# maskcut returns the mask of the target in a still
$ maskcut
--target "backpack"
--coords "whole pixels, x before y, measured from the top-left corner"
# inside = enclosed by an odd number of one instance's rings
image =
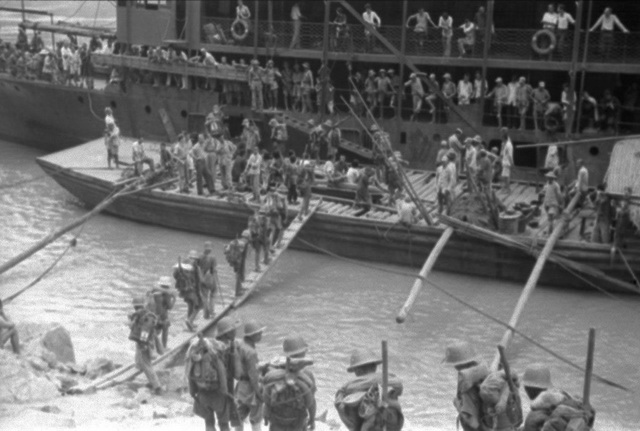
[[[194,286],[195,279],[194,274],[194,269],[192,265],[183,263],[174,266],[174,272],[173,276],[176,281],[175,287],[180,293],[184,293],[193,290]]]
[[[201,339],[196,345],[192,347],[189,353],[189,358],[192,362],[189,378],[195,383],[198,388],[208,391],[218,391],[221,387],[221,377],[217,367],[218,354]]]
[[[226,245],[224,249],[224,254],[226,258],[228,263],[235,269],[241,262],[243,253],[243,246],[240,242],[240,240],[236,238]]]
[[[157,316],[152,312],[146,309],[142,309],[134,313],[131,318],[132,322],[131,328],[129,336],[129,340],[148,345],[152,342],[154,336],[154,332],[157,321]]]
[[[283,426],[291,426],[300,422],[307,416],[307,406],[305,400],[306,395],[314,390],[314,384],[311,376],[307,375],[303,370],[296,372],[292,372],[281,369],[277,369],[269,372],[264,379],[264,384],[266,396],[264,401],[270,410],[271,421]]]

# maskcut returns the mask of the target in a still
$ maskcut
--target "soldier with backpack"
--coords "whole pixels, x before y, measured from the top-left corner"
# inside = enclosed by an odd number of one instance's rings
[[[239,419],[241,423],[239,427],[236,427],[236,431],[242,431],[243,427],[242,423],[248,418],[251,424],[252,431],[257,431],[261,430],[262,415],[262,396],[258,370],[258,355],[256,349],[256,345],[262,338],[262,333],[267,328],[259,326],[256,322],[247,322],[244,327],[244,338],[238,345],[237,353],[240,366],[238,372],[238,382],[235,389],[235,394],[238,410]]]
[[[315,426],[316,404],[315,395],[316,389],[315,378],[309,367],[313,362],[305,358],[308,347],[305,341],[299,336],[286,337],[283,343],[283,350],[287,361],[283,364],[272,364],[263,379],[263,399],[265,404],[264,417],[265,424],[269,425],[269,431],[300,431],[313,430]]]
[[[249,219],[248,227],[250,234],[250,241],[254,250],[255,260],[255,272],[261,272],[260,263],[260,253],[262,249],[264,253],[264,262],[267,266],[270,262],[269,256],[270,250],[269,237],[270,239],[269,222],[268,218],[262,209],[258,212],[255,212]]]
[[[160,334],[162,343],[157,345],[159,351],[166,349],[168,341],[168,334],[170,323],[169,315],[168,314],[175,304],[175,296],[171,289],[171,278],[167,276],[162,276],[159,280],[156,287],[155,285],[150,292],[150,300],[148,306],[149,310],[153,312],[157,317],[158,319],[156,327],[156,332]]]
[[[202,294],[204,305],[204,315],[205,319],[209,319],[215,317],[214,308],[214,300],[215,296],[218,292],[218,284],[217,263],[215,258],[212,253],[212,243],[208,240],[204,245],[204,253],[199,257],[197,267],[199,272],[198,274],[200,281],[200,289]]]
[[[216,340],[207,339],[200,336],[193,341],[189,347],[186,356],[185,374],[188,382],[189,392],[194,400],[194,414],[205,419],[205,431],[215,431],[216,417],[219,425],[219,429],[229,431],[229,411],[228,407],[230,395],[226,387],[227,373],[221,357],[224,345]]]
[[[235,297],[241,297],[244,293],[245,290],[242,285],[245,278],[245,266],[247,253],[251,235],[248,228],[242,234],[240,238],[235,239],[225,246],[224,253],[228,263],[233,269],[236,276],[235,293]]]
[[[189,252],[189,263],[184,263],[180,262],[174,266],[173,276],[176,281],[175,286],[179,293],[179,296],[183,298],[188,307],[186,325],[190,331],[195,331],[195,326],[194,321],[203,305],[200,289],[200,281],[198,272],[197,261],[199,257],[197,251],[193,250]]]
[[[287,214],[287,203],[284,198],[277,193],[275,189],[275,184],[271,183],[267,189],[267,194],[264,203],[264,210],[268,215],[270,223],[270,235],[268,243],[270,247],[274,246],[279,247],[281,243],[283,232],[284,234],[284,223],[286,222]]]
[[[523,431],[540,431],[544,430],[563,431],[588,431],[592,429],[595,421],[595,410],[589,405],[585,405],[581,399],[553,387],[550,370],[545,365],[535,364],[527,367],[522,378],[525,391],[531,402],[531,410],[524,423]]]
[[[489,374],[489,369],[476,354],[472,346],[466,342],[454,342],[446,348],[445,358],[443,362],[455,368],[458,372],[458,388],[453,402],[458,412],[458,421],[461,426],[463,431],[489,431],[493,429],[490,418],[486,413],[484,404],[480,395],[480,386]]]
[[[391,374],[389,376],[389,385],[386,408],[381,406],[382,396],[379,389],[382,384],[382,374],[377,372],[377,366],[383,362],[378,356],[366,351],[354,350],[351,356],[350,365],[346,371],[355,373],[355,378],[343,386],[337,391],[334,404],[342,421],[350,431],[359,431],[363,430],[378,431],[386,430],[388,431],[401,430],[404,423],[404,418],[398,398],[402,394],[403,386],[399,378]]]
[[[159,395],[162,391],[162,388],[156,373],[153,368],[151,358],[151,353],[156,343],[156,334],[157,316],[145,307],[146,303],[145,296],[133,298],[134,313],[128,316],[130,329],[129,340],[134,341],[136,346],[135,359],[136,365],[146,376],[154,392]]]

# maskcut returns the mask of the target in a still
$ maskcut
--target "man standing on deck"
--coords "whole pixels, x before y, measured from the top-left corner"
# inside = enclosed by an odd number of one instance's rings
[[[538,87],[532,91],[531,96],[534,104],[533,108],[534,126],[536,131],[540,130],[538,122],[540,118],[544,121],[544,117],[549,105],[549,102],[551,98],[549,92],[546,90],[544,81],[540,81]]]
[[[605,193],[605,185],[600,183],[597,187],[597,192],[595,198],[592,202],[595,208],[596,216],[593,229],[590,240],[593,243],[602,243],[607,244],[610,242],[611,234],[611,226],[613,215],[613,209],[611,199],[611,197]]]
[[[20,347],[19,336],[17,331],[16,326],[7,316],[4,312],[2,300],[0,300],[0,349],[4,347],[5,343],[10,340],[11,346],[15,354],[20,354]]]
[[[502,141],[501,152],[501,167],[502,165],[501,177],[503,185],[503,189],[508,193],[510,192],[510,181],[512,172],[511,172],[513,164],[513,145],[509,136],[508,131],[504,126],[501,130],[501,137]]]
[[[196,175],[197,195],[203,195],[203,185],[207,187],[210,195],[214,193],[215,189],[213,179],[206,165],[206,154],[204,150],[204,134],[199,134],[199,135],[192,137],[193,146],[189,152],[189,154],[193,159],[195,166]]]
[[[310,64],[304,61],[303,66],[304,71],[302,75],[300,87],[301,94],[302,108],[302,113],[313,113],[313,107],[311,99],[311,93],[315,87],[314,82],[314,77],[313,73],[310,68]]]
[[[578,172],[575,184],[569,193],[570,196],[574,196],[578,192],[580,196],[575,209],[582,209],[589,190],[589,173],[582,159],[578,159],[576,163],[578,168]],[[581,221],[579,234],[581,239],[585,239],[586,217],[581,217]]]
[[[250,321],[245,324],[243,341],[239,342],[237,346],[237,352],[240,368],[238,371],[239,376],[235,391],[240,426],[236,427],[235,431],[243,431],[243,423],[248,417],[250,422],[252,431],[257,431],[261,430],[263,404],[262,397],[262,391],[258,369],[258,356],[256,348],[256,344],[261,341],[263,332],[267,327],[260,327],[256,322]]]
[[[263,84],[262,79],[263,71],[261,68],[257,59],[252,59],[247,74],[248,85],[251,91],[251,105],[252,111],[262,111],[264,107],[263,94]]]
[[[157,324],[157,316],[149,310],[145,308],[145,298],[141,296],[133,299],[134,313],[129,315],[129,325],[130,329],[129,340],[134,341],[136,345],[135,361],[136,365],[146,376],[154,392],[159,395],[163,391],[158,377],[153,368],[151,354],[154,347],[156,337],[155,332]]]
[[[411,116],[410,121],[414,122],[421,111],[422,106],[425,95],[424,88],[421,79],[419,79],[416,73],[411,73],[409,81],[405,82],[404,85],[406,87],[410,87],[413,104],[413,111]]]
[[[364,21],[368,24],[377,29],[381,28],[381,20],[377,13],[372,10],[370,3],[366,3],[365,6],[365,11],[362,15]],[[375,39],[372,33],[366,26],[364,30],[365,42],[365,52],[371,52],[375,45]]]
[[[422,49],[428,36],[428,25],[430,24],[434,27],[438,27],[431,19],[430,15],[421,7],[416,14],[409,16],[405,24],[407,28],[411,28],[410,27],[409,23],[415,20],[414,30],[414,34],[418,42],[418,46]]]
[[[176,144],[172,147],[172,155],[175,162],[179,180],[179,189],[181,193],[189,193],[190,184],[188,160],[187,138],[184,133],[181,133]]]
[[[610,58],[611,50],[614,44],[614,31],[616,26],[624,33],[629,33],[629,31],[621,22],[616,15],[612,13],[612,9],[608,6],[604,11],[603,15],[601,15],[594,25],[589,30],[591,33],[599,27],[601,28],[600,34],[599,47],[600,54],[606,59]]]
[[[456,157],[455,161],[456,165],[456,171],[458,174],[461,172],[462,154],[464,147],[462,141],[463,132],[461,128],[457,128],[454,133],[449,137],[448,142],[449,146],[449,150],[454,153]]]
[[[199,270],[200,287],[204,305],[204,315],[205,319],[209,319],[215,317],[214,304],[214,300],[219,288],[217,269],[217,263],[212,251],[212,243],[208,240],[204,245],[204,253],[199,257],[197,266]]]
[[[231,141],[221,137],[221,144],[219,147],[219,158],[222,187],[225,190],[230,190],[232,186],[232,177],[233,157],[237,149],[235,144]]]
[[[559,185],[556,180],[556,176],[554,172],[549,172],[544,176],[547,178],[547,182],[544,188],[544,195],[543,206],[547,214],[548,222],[548,236],[553,232],[555,219],[560,215],[564,206],[564,199]]]
[[[290,17],[292,21],[293,25],[293,34],[291,42],[289,48],[291,50],[296,49],[300,49],[301,20],[304,18],[300,10],[300,3],[296,2],[292,7],[290,13]]]
[[[145,154],[143,143],[143,140],[140,136],[132,145],[132,159],[134,163],[134,171],[136,176],[142,176],[144,164],[148,165],[152,173],[155,172],[155,168],[153,160]]]
[[[457,183],[458,174],[456,160],[456,153],[449,151],[446,156],[447,160],[444,165],[441,178],[441,184],[440,188],[442,195],[442,205],[444,213],[448,215],[452,203],[455,197],[455,190]]]
[[[249,229],[245,229],[242,233],[241,237],[233,240],[227,245],[225,246],[224,253],[227,260],[233,269],[236,277],[235,290],[235,296],[240,297],[246,292],[242,285],[245,279],[245,269],[248,247],[251,240],[251,234]]]
[[[300,220],[309,213],[309,205],[312,194],[312,187],[315,182],[315,172],[314,174],[315,163],[307,160],[303,163],[303,168],[298,177],[298,188],[302,198],[302,202],[298,218]]]

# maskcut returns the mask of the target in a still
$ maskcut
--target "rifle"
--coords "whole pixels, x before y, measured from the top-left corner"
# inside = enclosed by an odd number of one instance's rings
[[[382,392],[381,396],[382,404],[382,408],[386,409],[388,405],[388,377],[389,379],[388,370],[388,356],[387,341],[383,340],[381,344],[382,348]],[[387,431],[386,421],[383,425],[383,431]]]
[[[507,360],[504,346],[498,345],[497,347],[499,352],[500,358],[500,362],[504,370],[506,379],[510,394],[509,396],[514,398],[514,402],[512,406],[515,404],[515,411],[507,414],[510,420],[515,420],[514,426],[519,426],[522,422],[522,418],[521,403],[519,393],[512,379],[511,373],[510,366]],[[508,401],[505,407],[509,405]]]

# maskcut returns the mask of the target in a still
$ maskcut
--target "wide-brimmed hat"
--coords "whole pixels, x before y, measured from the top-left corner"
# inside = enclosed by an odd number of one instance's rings
[[[471,345],[467,342],[463,341],[459,341],[451,344],[447,347],[445,353],[445,357],[442,362],[452,366],[456,366],[478,361],[478,357],[475,351]]]
[[[188,255],[188,257],[194,259],[198,259],[199,257],[199,253],[195,250],[191,250]]]
[[[171,287],[173,283],[171,277],[167,276],[161,276],[158,281],[157,284],[158,287]]]
[[[325,126],[329,128],[333,127],[333,124],[331,120],[329,119],[324,122],[324,126]]]
[[[541,364],[532,364],[526,368],[522,378],[523,384],[525,386],[543,389],[548,389],[552,387],[551,376],[549,368]]]
[[[463,130],[461,128],[457,128],[455,131],[455,133],[459,134],[463,134]]]
[[[244,329],[244,335],[245,337],[249,337],[263,332],[266,328],[266,326],[260,326],[254,321],[250,321],[245,324]]]
[[[291,336],[284,339],[283,344],[283,350],[284,354],[288,357],[304,353],[306,353],[308,349],[308,345],[301,336]]]
[[[551,171],[545,174],[546,179],[547,178],[552,179],[557,179],[557,178],[556,174],[552,171]]]
[[[347,368],[347,372],[353,372],[357,368],[367,365],[375,364],[376,365],[382,363],[382,359],[377,355],[373,354],[372,352],[361,350],[354,350],[351,355],[349,367]]]
[[[232,317],[224,317],[217,323],[216,328],[216,337],[222,336],[234,330],[239,326],[240,322]]]

